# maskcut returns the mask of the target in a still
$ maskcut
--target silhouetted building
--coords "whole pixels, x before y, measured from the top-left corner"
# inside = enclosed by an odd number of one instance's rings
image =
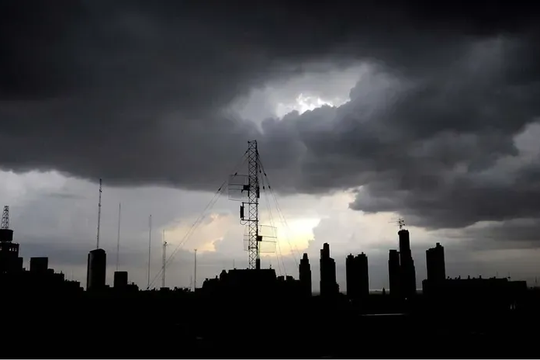
[[[389,251],[388,269],[389,275],[389,294],[394,297],[401,297],[401,291],[400,268],[400,259],[399,252],[394,249]]]
[[[312,296],[312,277],[310,265],[307,253],[304,253],[299,265],[299,277],[300,285],[302,289],[302,294],[308,296]]]
[[[369,294],[369,284],[368,263],[367,256],[363,253],[355,257],[351,254],[346,257],[346,272],[347,292],[347,296],[352,299],[356,299],[368,296]]]
[[[359,276],[359,290],[360,288],[359,297],[365,297],[369,295],[369,274],[368,259],[366,254],[362,253],[356,256],[356,260],[358,268]]]
[[[114,274],[114,280],[113,285],[115,289],[123,289],[127,288],[128,284],[128,272],[126,271],[115,271]]]
[[[0,229],[0,273],[9,273],[13,272],[22,271],[23,259],[19,255],[19,244],[13,242],[13,230],[9,229]]]
[[[48,257],[32,257],[30,260],[30,272],[34,273],[39,274],[47,273],[48,267]]]
[[[346,258],[346,293],[348,297],[353,298],[357,296],[358,291],[357,287],[358,283],[357,275],[355,271],[355,265],[354,256],[350,253]]]
[[[277,290],[279,294],[285,294],[292,297],[296,297],[299,295],[304,295],[304,290],[300,281],[301,280],[296,280],[291,276],[277,276]]]
[[[427,250],[426,251],[427,280],[431,282],[443,282],[446,278],[445,266],[444,247],[439,244],[441,243],[436,243],[436,246]]]
[[[409,230],[402,229],[398,232],[399,240],[400,271],[401,291],[403,298],[409,298],[416,294],[416,276],[414,263],[412,256],[410,245],[410,241]]]
[[[206,279],[203,283],[201,290],[202,293],[209,293],[230,296],[238,298],[247,298],[252,297],[260,299],[268,298],[274,295],[278,289],[277,277],[274,269],[235,269],[227,271],[223,270],[219,276],[214,279]]]
[[[0,242],[12,242],[13,240],[13,235],[14,231],[10,229],[0,229]]]
[[[106,252],[102,249],[96,249],[89,252],[88,258],[87,277],[87,290],[99,290],[105,288],[106,276]]]
[[[335,260],[330,257],[330,248],[328,243],[324,243],[323,248],[320,252],[320,290],[321,296],[331,296],[339,294],[339,287],[336,280],[336,267]]]

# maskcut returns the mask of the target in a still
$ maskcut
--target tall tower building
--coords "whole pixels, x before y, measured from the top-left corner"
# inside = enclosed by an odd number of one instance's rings
[[[339,292],[339,288],[336,279],[336,265],[334,259],[330,257],[330,248],[328,243],[324,243],[320,253],[320,290],[321,296],[328,296],[337,295]]]
[[[400,270],[401,280],[401,287],[402,295],[406,298],[416,295],[416,278],[415,267],[410,246],[410,241],[409,230],[402,229],[398,232],[399,240]]]
[[[346,257],[346,271],[347,293],[348,297],[352,299],[357,299],[369,295],[369,284],[368,263],[367,256],[363,253],[355,257],[351,254]]]
[[[356,299],[358,296],[358,274],[356,270],[356,263],[354,260],[354,254],[349,254],[345,260],[345,278],[347,289],[347,296],[351,299]]]
[[[0,273],[11,273],[22,270],[23,259],[19,255],[19,244],[13,242],[13,237],[14,231],[9,228],[9,206],[4,206],[1,220],[0,231]]]
[[[356,260],[358,268],[359,278],[359,297],[363,298],[369,295],[369,273],[368,260],[367,255],[362,252],[362,253],[356,256]]]
[[[436,246],[427,250],[426,251],[427,280],[431,283],[439,282],[443,282],[446,278],[445,266],[444,247],[440,243],[436,243]]]
[[[400,264],[400,256],[397,250],[394,249],[389,251],[388,269],[389,275],[389,285],[390,295],[394,297],[400,297],[401,293]]]
[[[307,296],[312,296],[312,277],[310,265],[307,253],[304,253],[299,265],[299,276],[300,284],[302,288],[302,293]]]
[[[99,290],[105,288],[106,278],[106,254],[105,250],[99,248],[93,250],[89,252],[88,256],[87,277],[87,291]]]
[[[358,274],[356,270],[356,266],[355,257],[350,253],[346,258],[346,293],[349,298],[354,299],[358,297],[358,289],[359,283]]]

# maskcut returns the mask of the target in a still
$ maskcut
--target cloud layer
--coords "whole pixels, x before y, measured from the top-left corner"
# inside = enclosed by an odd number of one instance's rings
[[[222,2],[155,2],[57,1],[53,3],[34,1],[30,3],[5,2],[0,13],[0,45],[7,56],[0,58],[0,114],[0,167],[16,171],[55,169],[73,176],[93,180],[104,178],[108,184],[122,186],[165,185],[194,190],[215,190],[244,152],[247,140],[258,138],[266,170],[281,191],[317,194],[358,187],[358,195],[351,208],[368,212],[393,211],[405,215],[412,224],[434,229],[464,227],[480,221],[498,221],[536,217],[539,213],[538,162],[530,136],[540,112],[540,43],[531,3],[440,1],[436,6],[419,1],[401,5],[383,1],[324,4],[244,1]],[[260,124],[237,115],[233,103],[268,85],[286,84],[290,78],[362,65],[362,71],[347,104],[267,119]]]

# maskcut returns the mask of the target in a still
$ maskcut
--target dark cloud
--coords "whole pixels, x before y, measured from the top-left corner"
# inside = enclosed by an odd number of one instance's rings
[[[188,189],[215,190],[244,151],[246,139],[259,138],[266,170],[277,182],[275,188],[307,193],[322,193],[334,190],[363,186],[352,208],[369,212],[396,211],[408,216],[413,224],[434,228],[467,226],[481,220],[501,220],[538,215],[538,165],[524,164],[499,179],[488,171],[505,171],[498,165],[501,158],[519,159],[514,137],[540,114],[540,52],[535,6],[530,2],[406,2],[383,1],[323,3],[248,1],[117,2],[93,1],[19,2],[9,1],[1,4],[0,45],[6,56],[0,57],[0,166],[20,172],[32,169],[54,169],[74,176],[95,180],[102,177],[111,185],[170,185]],[[292,113],[281,119],[267,119],[261,126],[232,112],[231,105],[260,86],[282,83],[291,77],[349,67],[364,61],[372,67],[351,92],[351,101],[339,108],[325,107],[302,114]]]
[[[483,250],[487,249],[500,250],[508,250],[510,245],[512,249],[530,249],[537,246],[540,230],[540,224],[536,218],[518,218],[503,222],[485,223],[480,223],[474,226],[464,229],[460,235],[462,239],[464,238],[469,240],[467,243],[469,249]]]

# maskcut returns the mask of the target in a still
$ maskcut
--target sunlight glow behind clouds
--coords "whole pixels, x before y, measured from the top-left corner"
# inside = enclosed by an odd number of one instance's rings
[[[306,95],[300,93],[296,98],[294,103],[287,104],[285,103],[278,103],[276,106],[276,115],[281,118],[287,114],[293,111],[297,111],[301,114],[307,111],[310,111],[323,106],[340,106],[346,102],[346,101],[338,98],[331,101],[323,99],[319,97]]]
[[[314,236],[313,229],[320,223],[320,218],[295,218],[297,219],[288,220],[286,224],[279,224],[277,227],[277,231],[279,246],[279,254],[283,256],[288,256],[294,253],[300,253],[307,249],[310,240],[312,240]]]

